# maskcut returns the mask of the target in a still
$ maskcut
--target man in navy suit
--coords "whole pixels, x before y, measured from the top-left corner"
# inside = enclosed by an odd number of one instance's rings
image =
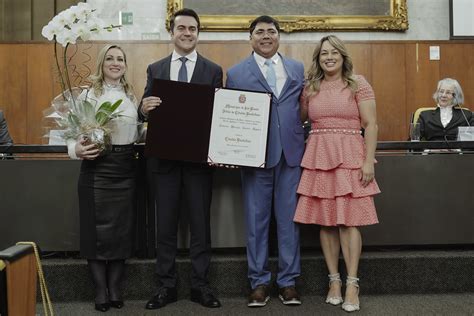
[[[265,169],[251,168],[243,168],[241,174],[247,233],[247,245],[248,275],[252,289],[248,303],[249,307],[265,306],[269,298],[269,287],[271,276],[268,263],[268,236],[272,207],[275,215],[278,239],[278,265],[279,269],[276,282],[279,288],[279,297],[284,305],[299,305],[301,302],[295,286],[295,280],[300,274],[299,230],[293,221],[297,200],[297,188],[301,175],[300,165],[304,149],[304,131],[301,123],[299,103],[299,99],[304,83],[304,69],[302,63],[285,57],[278,53],[280,34],[279,22],[268,16],[260,16],[250,24],[250,41],[254,53],[227,71],[226,87],[247,90],[265,91],[273,93],[271,111],[266,165]]]
[[[221,307],[220,303],[211,290],[208,281],[208,274],[211,254],[210,223],[210,210],[212,186],[212,171],[209,166],[202,164],[153,158],[149,158],[147,167],[152,173],[153,184],[156,203],[157,221],[157,260],[158,290],[156,294],[146,305],[146,309],[157,309],[177,300],[177,283],[175,261],[177,249],[177,234],[179,218],[180,202],[184,201],[191,231],[190,254],[192,266],[191,283],[191,300],[207,307]],[[183,9],[176,12],[170,20],[170,29],[174,50],[172,54],[148,66],[147,73],[147,82],[143,98],[139,108],[139,113],[142,118],[146,118],[150,112],[162,103],[160,96],[151,96],[154,78],[210,85],[214,87],[222,87],[223,73],[221,67],[196,53],[200,24],[199,16],[192,9]],[[197,103],[183,105],[184,116],[187,106],[201,106]],[[179,116],[175,122],[179,123]]]
[[[9,134],[7,125],[6,121],[4,117],[3,111],[0,111],[0,145],[12,145],[13,143],[12,139]]]

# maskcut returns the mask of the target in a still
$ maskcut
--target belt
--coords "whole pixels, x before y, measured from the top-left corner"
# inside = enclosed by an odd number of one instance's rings
[[[131,150],[133,150],[134,146],[134,144],[127,144],[125,145],[113,145],[112,148],[112,152],[121,152]]]
[[[332,128],[328,128],[326,129],[314,129],[310,130],[309,134],[313,134],[330,133],[346,134],[351,135],[362,134],[361,130],[355,129],[344,129]]]

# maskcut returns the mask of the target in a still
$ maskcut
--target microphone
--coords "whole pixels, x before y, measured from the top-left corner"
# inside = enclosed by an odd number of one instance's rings
[[[465,114],[463,109],[462,108],[461,106],[460,109],[464,119],[465,119],[466,122],[469,127],[471,126]]]
[[[461,105],[460,107],[459,105],[460,109],[460,110],[464,119],[466,122],[468,127],[472,127],[471,126],[468,119],[467,118]],[[458,138],[459,136],[459,126],[458,128]]]
[[[447,135],[443,135],[444,139],[444,140],[446,144],[447,149],[449,150],[451,149],[451,145],[449,139],[448,141]]]
[[[469,127],[471,126],[468,120],[467,119],[466,115],[464,113],[462,106],[462,104],[457,104],[457,107],[458,105],[460,109],[464,119]],[[458,100],[454,97],[456,97],[456,94],[454,93],[452,94],[453,98],[453,99]]]

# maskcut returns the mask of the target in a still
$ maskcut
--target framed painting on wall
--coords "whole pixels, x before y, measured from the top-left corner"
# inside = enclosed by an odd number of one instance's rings
[[[172,14],[183,7],[190,8],[196,11],[201,18],[201,31],[242,31],[247,30],[252,20],[261,15],[270,15],[279,20],[282,32],[307,31],[343,31],[347,30],[358,31],[404,31],[408,29],[407,5],[406,0],[262,0],[258,1],[238,0],[167,0],[167,25]]]
[[[449,0],[450,22],[450,39],[474,39],[474,3],[470,0]]]

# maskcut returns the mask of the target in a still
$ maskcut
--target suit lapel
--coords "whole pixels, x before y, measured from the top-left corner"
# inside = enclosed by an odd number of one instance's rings
[[[446,126],[447,127],[444,127],[441,121],[441,112],[440,108],[438,108],[432,113],[433,115],[433,123],[441,128],[445,128],[448,129],[452,127],[454,125],[458,124],[459,120],[464,122],[466,121],[462,116],[461,110],[457,109],[453,109],[452,113],[452,117],[451,119]]]
[[[161,66],[158,70],[158,76],[156,77],[168,80],[170,80],[170,73],[171,61],[172,55],[169,55],[165,61],[165,62],[161,64]]]
[[[433,119],[432,121],[435,125],[439,127],[444,128],[444,127],[441,121],[441,113],[439,108],[438,108],[431,114],[433,115]]]
[[[250,72],[256,77],[259,82],[268,92],[272,92],[272,91],[261,71],[259,66],[255,60],[253,54],[248,58],[247,62]],[[289,85],[294,79],[294,75],[288,63],[284,57],[280,53],[279,56],[287,75],[287,78],[279,95],[278,99],[281,99]]]
[[[247,64],[250,71],[257,79],[260,84],[264,87],[266,91],[271,92],[273,92],[272,91],[266,80],[263,75],[258,64],[257,63],[252,53],[250,57],[247,60]]]
[[[452,127],[452,125],[457,124],[457,123],[460,118],[460,114],[457,110],[453,109],[452,110],[452,117],[450,121],[448,123],[446,127],[448,129]]]
[[[159,68],[157,73],[157,77],[163,79],[170,80],[170,73],[171,61],[172,55],[169,55]],[[203,73],[204,68],[204,64],[203,60],[200,56],[199,53],[196,61],[196,65],[194,70],[190,82],[194,83],[199,82],[200,77]]]
[[[199,54],[197,54],[196,64],[191,78],[190,83],[198,83],[202,81],[200,78],[201,75],[203,75],[204,69],[204,64],[203,60]]]
[[[280,98],[283,96],[290,83],[294,80],[294,76],[293,72],[288,63],[286,59],[280,54],[279,54],[285,70],[287,75],[287,78],[285,84],[284,84],[282,89],[280,92]]]
[[[462,126],[465,122],[466,124],[467,119],[463,117],[463,113],[460,111],[463,111],[459,108],[453,108],[453,113],[451,121],[450,121],[446,127],[447,128],[451,128],[453,124],[454,125],[459,125],[460,121]]]

